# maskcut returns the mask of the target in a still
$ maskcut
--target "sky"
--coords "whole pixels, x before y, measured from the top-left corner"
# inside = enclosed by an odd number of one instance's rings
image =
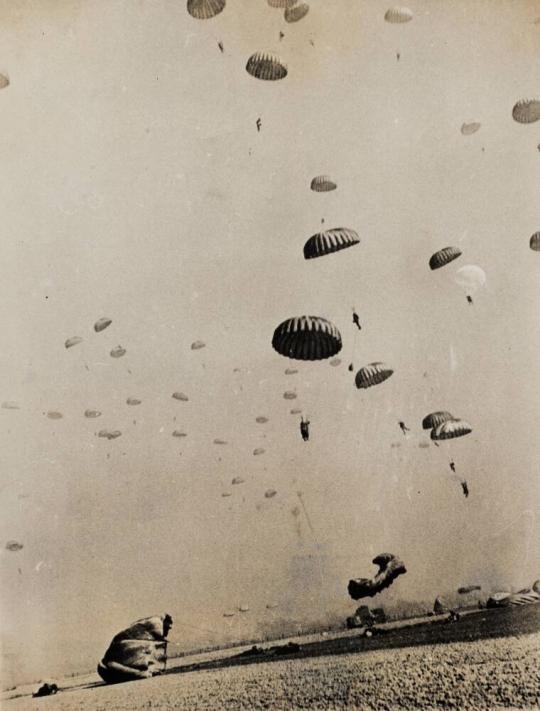
[[[115,633],[137,618],[169,612],[175,620],[170,642],[179,650],[257,635],[286,619],[307,624],[354,612],[346,582],[375,573],[372,556],[387,551],[403,558],[409,571],[373,603],[425,600],[475,582],[488,591],[529,585],[540,576],[538,403],[540,331],[537,316],[539,261],[528,240],[539,228],[540,124],[521,125],[512,120],[512,107],[519,99],[538,98],[540,3],[522,0],[424,0],[409,4],[414,20],[401,26],[384,22],[388,3],[310,0],[310,14],[293,25],[263,0],[229,0],[223,13],[206,22],[190,17],[182,0],[0,1],[0,71],[11,83],[0,91],[0,197],[2,213],[0,400],[19,409],[1,408],[0,608],[2,617],[2,674],[5,684],[94,668]],[[271,349],[272,332],[284,319],[305,314],[328,318],[342,333],[341,364],[291,362]],[[319,259],[304,261],[302,247],[311,234],[335,226],[356,230],[361,244]],[[442,408],[472,424],[472,434],[434,447],[420,425],[425,414]],[[259,81],[244,70],[250,54],[275,51],[289,69],[285,80]],[[385,383],[358,391],[351,371],[373,361],[386,362],[395,372]],[[487,280],[469,305],[455,272],[467,263],[483,268]],[[428,269],[430,254],[451,244],[463,251],[460,258],[437,272]],[[339,187],[329,194],[310,191],[312,177],[329,174]],[[311,418],[311,441],[301,441],[295,406]],[[447,464],[452,459],[471,490],[467,500]],[[462,136],[461,125],[474,120],[482,125],[474,135]],[[113,323],[98,334],[92,324],[104,315]],[[122,432],[116,440],[96,436],[104,427]],[[361,317],[361,333],[351,322],[353,305]],[[4,549],[12,539],[25,546],[18,553]],[[63,343],[74,335],[84,340],[68,350]],[[118,344],[127,350],[121,359],[109,355]],[[86,408],[102,412],[98,419],[84,418]],[[171,398],[179,390],[189,401]]]

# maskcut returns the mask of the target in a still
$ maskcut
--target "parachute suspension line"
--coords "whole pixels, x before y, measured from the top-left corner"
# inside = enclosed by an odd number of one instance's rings
[[[297,491],[297,497],[299,498],[307,523],[316,545],[317,549],[317,560],[319,572],[320,581],[321,589],[321,595],[323,590],[324,582],[324,577],[323,575],[320,557],[321,549],[317,536],[314,529],[309,515],[300,491]]]

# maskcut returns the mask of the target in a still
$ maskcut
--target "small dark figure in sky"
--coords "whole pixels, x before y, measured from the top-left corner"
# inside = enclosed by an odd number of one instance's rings
[[[455,474],[456,471],[455,464],[452,460],[449,464],[449,465],[451,469]]]
[[[355,310],[353,308],[353,313],[352,317],[353,323],[354,324],[357,326],[358,330],[361,330],[361,325],[359,319],[359,317]]]
[[[466,498],[468,498],[469,494],[469,491],[468,486],[466,481],[462,481],[461,484],[463,492]]]
[[[410,427],[409,429],[402,420],[401,422],[400,420],[399,425],[404,435],[406,435],[406,432],[410,431]]]
[[[256,122],[257,131],[260,132],[260,131],[262,124],[261,118],[259,117]]]
[[[281,31],[280,30],[279,37],[280,42],[284,37],[285,36],[283,32]]]
[[[467,299],[468,303],[473,304],[473,300],[471,296],[469,295],[468,294]]]
[[[354,370],[354,364],[352,363],[350,363],[348,367],[348,370],[351,372],[355,371]]]
[[[221,52],[223,53],[224,51],[224,46],[222,42],[220,40],[218,43],[218,46]]]
[[[398,52],[396,53],[397,61],[401,60],[400,59],[400,53]]]
[[[300,425],[300,430],[303,441],[308,441],[310,436],[309,432],[309,428],[310,422],[309,420],[302,417],[302,419]]]

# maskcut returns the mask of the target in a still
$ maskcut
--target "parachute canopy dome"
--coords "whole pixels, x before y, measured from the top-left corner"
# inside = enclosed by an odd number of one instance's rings
[[[342,349],[342,341],[340,333],[334,325],[324,318],[313,316],[301,316],[288,319],[280,324],[273,333],[272,347],[280,354],[286,357],[299,360],[322,360],[336,355]]]
[[[175,392],[172,394],[172,398],[179,401],[185,402],[189,401],[189,400],[188,396],[181,392]]]
[[[140,405],[142,401],[139,399],[131,397],[130,397],[126,399],[126,404],[130,406],[135,406]]]
[[[465,586],[458,588],[458,594],[467,594],[474,591],[480,591],[482,586],[478,585],[468,585],[470,586]]]
[[[534,251],[540,251],[540,232],[536,232],[531,236],[530,241],[530,249]]]
[[[397,24],[409,22],[413,19],[413,15],[412,11],[408,8],[404,7],[394,7],[387,10],[385,14],[384,18],[387,22]]]
[[[309,10],[309,5],[305,3],[301,3],[301,4],[291,8],[286,8],[284,12],[284,18],[287,23],[293,23],[298,21],[304,18],[308,14]]]
[[[58,420],[63,418],[63,414],[57,411],[48,411],[46,416],[50,419],[54,420]]]
[[[109,440],[112,440],[117,438],[121,436],[121,432],[118,430],[112,430],[104,429],[99,431],[98,436],[101,438],[105,438]]]
[[[461,250],[456,247],[450,246],[451,247],[446,247],[438,251],[432,255],[429,261],[430,270],[436,270],[446,265],[456,259],[462,254]]]
[[[291,8],[296,4],[298,0],[267,0],[268,5],[273,8],[280,9],[286,9]]]
[[[463,420],[457,420],[453,419],[442,423],[432,430],[431,437],[434,440],[444,440],[456,438],[467,435],[472,432],[472,426]]]
[[[264,416],[258,416],[255,418],[257,423],[262,424],[263,424],[268,422],[268,418]]]
[[[12,552],[18,552],[23,549],[24,545],[20,543],[15,541],[8,541],[5,546],[5,549]]]
[[[319,192],[327,192],[335,190],[337,188],[337,184],[331,180],[328,176],[324,175],[320,175],[312,179],[310,187],[312,191]]]
[[[126,353],[126,349],[125,349],[119,345],[117,347],[113,348],[110,352],[110,356],[114,358],[118,358],[123,357]]]
[[[515,121],[519,123],[526,124],[532,123],[540,120],[540,100],[520,100],[514,106],[512,112],[512,116]]]
[[[111,325],[112,321],[111,319],[106,317],[102,317],[95,322],[94,327],[95,332],[100,332],[104,330],[109,326]]]
[[[277,55],[268,52],[255,52],[248,60],[246,67],[246,71],[252,76],[260,80],[273,81],[282,79],[287,76],[287,68]]]
[[[206,344],[202,341],[198,340],[191,344],[191,350],[198,350],[204,348]]]
[[[10,82],[8,77],[2,74],[0,74],[0,90],[5,88],[9,86]]]
[[[173,438],[174,437],[181,438],[187,437],[187,433],[178,430],[174,430],[172,433]]]
[[[461,127],[461,131],[462,135],[466,136],[471,135],[475,133],[480,129],[481,125],[480,123],[472,121],[473,122],[467,122],[463,123]]]
[[[188,0],[187,5],[187,10],[190,15],[196,19],[210,19],[222,12],[226,5],[226,0]]]
[[[265,453],[265,449],[263,448],[257,448],[253,450],[253,455],[256,456],[261,455]]]
[[[382,383],[392,375],[394,371],[383,363],[381,362],[373,362],[360,369],[357,373],[355,378],[356,388],[363,389]]]
[[[285,375],[293,375],[298,373],[299,371],[296,369],[288,368],[284,371],[285,373]]]
[[[422,424],[422,428],[426,430],[435,428],[441,424],[448,421],[456,419],[449,412],[445,411],[437,411],[429,414],[423,419]]]
[[[479,288],[484,286],[486,282],[486,274],[481,268],[475,265],[466,265],[457,270],[455,277],[455,282],[465,290],[467,294],[474,294]]]
[[[264,494],[265,498],[273,498],[277,493],[277,491],[272,489],[268,489]]]
[[[89,409],[85,410],[84,415],[85,417],[91,419],[95,418],[100,417],[102,413],[101,412],[97,410],[96,410]]]
[[[305,244],[303,249],[305,260],[324,256],[353,246],[360,243],[359,235],[352,229],[339,227],[318,233],[310,237]]]
[[[68,349],[80,343],[84,340],[80,337],[76,336],[74,337],[68,338],[65,342],[65,348]]]

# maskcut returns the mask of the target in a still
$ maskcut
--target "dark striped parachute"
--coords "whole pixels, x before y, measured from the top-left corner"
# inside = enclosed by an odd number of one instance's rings
[[[401,560],[392,554],[384,553],[375,557],[372,562],[379,567],[378,573],[372,578],[366,578],[352,579],[349,581],[348,588],[349,595],[355,600],[368,596],[372,597],[391,585],[398,576],[407,572],[405,565]]]
[[[389,378],[393,374],[393,370],[381,362],[373,362],[360,369],[357,373],[355,379],[356,387],[360,389],[365,389],[383,382]]]
[[[280,354],[286,357],[299,360],[322,360],[336,355],[342,349],[342,340],[338,329],[329,321],[323,318],[314,316],[301,316],[288,319],[282,323],[275,329],[272,340],[272,346]]]
[[[308,239],[303,248],[305,260],[324,256],[353,246],[360,243],[359,235],[353,229],[339,227],[315,234]]]
[[[422,428],[425,430],[429,429],[433,429],[445,422],[456,419],[449,412],[445,411],[437,411],[429,414],[425,417],[422,422]]]
[[[68,349],[80,343],[84,340],[80,337],[76,336],[69,338],[65,341],[65,348]]]
[[[190,15],[196,19],[210,19],[222,12],[226,5],[226,0],[188,0],[187,5],[187,10]]]
[[[530,244],[530,249],[534,251],[540,251],[540,232],[536,232],[531,236],[529,246]]]
[[[317,192],[327,192],[335,190],[337,188],[337,184],[328,176],[324,175],[320,175],[313,178],[310,186],[311,190]]]
[[[471,585],[467,586],[464,586],[457,589],[458,594],[467,594],[474,591],[479,591],[482,589],[480,585]]]
[[[432,430],[431,437],[434,440],[444,440],[456,438],[467,435],[472,432],[472,428],[470,424],[462,420],[457,419],[453,419],[442,423]]]
[[[269,52],[255,52],[248,60],[246,67],[246,71],[252,76],[260,80],[273,81],[282,79],[286,77],[288,72],[286,66],[277,55]]]
[[[384,17],[385,20],[390,23],[405,23],[410,21],[413,19],[413,15],[412,11],[408,8],[404,7],[395,7],[387,10]]]
[[[515,121],[519,123],[526,124],[532,123],[540,120],[540,100],[520,100],[514,106],[512,112],[512,116]]]
[[[430,270],[438,269],[448,264],[459,257],[462,253],[461,250],[456,247],[450,246],[451,247],[446,247],[438,251],[432,255],[429,261]]]
[[[111,325],[112,321],[110,318],[106,317],[102,317],[95,322],[94,327],[95,332],[100,332],[104,330],[110,325]]]

